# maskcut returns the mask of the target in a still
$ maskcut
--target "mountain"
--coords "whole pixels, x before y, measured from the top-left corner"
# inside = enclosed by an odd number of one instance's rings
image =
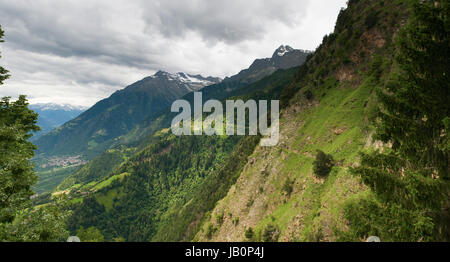
[[[309,51],[295,49],[289,46],[282,45],[277,49],[276,49],[271,58],[256,59],[247,70],[246,68],[236,75],[228,78],[224,78],[224,82],[230,81],[230,82],[234,81],[237,82],[250,83],[258,80],[265,76],[269,75],[279,69],[287,69],[298,66],[304,63],[308,55],[313,53]]]
[[[272,58],[257,59],[251,64],[249,68],[241,70],[238,74],[225,78],[222,82],[202,88],[202,96],[204,101],[211,99],[222,100],[233,95],[243,95],[252,92],[252,88],[256,88],[252,84],[257,82],[265,77],[269,76],[278,70],[289,69],[302,65],[306,59],[313,52],[297,49],[291,47],[282,45],[274,51]],[[138,124],[135,128],[125,135],[118,138],[114,146],[125,144],[143,144],[141,140],[151,138],[151,134],[158,131],[159,129],[168,127],[176,113],[170,113],[170,107],[155,115],[149,117],[145,120]],[[193,93],[189,93],[181,98],[193,104],[194,99]]]
[[[377,150],[390,152],[391,148],[372,137],[374,130],[373,122],[379,117],[376,92],[390,83],[392,75],[399,72],[394,56],[398,51],[397,40],[399,29],[408,23],[411,12],[410,1],[388,1],[369,0],[365,1],[349,1],[348,8],[340,12],[334,32],[324,37],[323,41],[314,54],[300,69],[293,83],[284,89],[280,99],[284,108],[280,124],[280,146],[270,148],[257,146],[248,157],[232,186],[221,196],[212,209],[198,209],[192,212],[204,211],[204,217],[184,223],[186,217],[202,200],[198,197],[186,204],[178,214],[173,210],[172,219],[165,224],[184,224],[178,231],[185,233],[177,238],[196,241],[284,241],[305,242],[344,241],[361,242],[373,235],[381,237],[381,241],[421,241],[430,235],[417,235],[413,230],[422,230],[420,217],[413,217],[412,212],[402,210],[395,201],[384,209],[385,202],[377,196],[360,177],[354,175],[351,169],[361,165],[361,157],[358,152],[371,152]],[[317,175],[318,149],[333,159],[331,172],[324,176]],[[383,179],[403,184],[393,174],[392,178],[377,176],[374,188],[384,185]],[[161,230],[160,239],[168,240],[163,236],[172,233],[176,230]],[[430,189],[423,188],[419,194],[428,194]],[[393,187],[385,188],[395,196]],[[417,199],[402,191],[408,198]],[[404,176],[402,166],[402,171],[397,176]],[[382,159],[388,163],[391,159]]]
[[[161,71],[156,72],[153,76],[147,77],[123,89],[116,92],[109,97],[97,103],[92,107],[76,118],[53,131],[39,138],[36,142],[38,149],[37,153],[48,156],[57,155],[94,155],[106,149],[113,139],[126,133],[133,128],[136,124],[166,108],[175,100],[190,92],[196,91],[206,86],[220,82],[222,79],[211,77],[203,77],[199,75],[191,75],[183,73],[179,73],[173,74]]]
[[[255,82],[279,69],[286,69],[301,65],[312,52],[295,49],[282,45],[274,53],[272,58],[256,59],[248,69],[244,69],[236,75],[227,78],[223,81],[219,78],[181,73],[174,74],[162,71],[158,71],[155,75],[145,78],[115,93],[110,97],[99,102],[81,115],[57,129],[36,140],[38,148],[37,155],[42,157],[66,155],[77,155],[81,154],[91,158],[101,153],[111,146],[126,142],[139,140],[143,136],[148,135],[148,130],[157,116],[170,106],[173,101],[188,94],[206,87],[203,92],[219,100],[232,90],[243,85]]]
[[[160,71],[153,76],[142,80],[146,85],[139,82],[117,93],[121,95],[120,99],[115,98],[115,94],[105,101],[99,103],[79,117],[58,130],[38,141],[39,150],[38,155],[34,160],[39,177],[39,181],[35,189],[39,193],[50,191],[60,184],[59,188],[66,188],[76,183],[91,182],[106,176],[113,170],[109,167],[99,167],[98,163],[108,163],[113,166],[118,165],[110,159],[117,159],[117,152],[121,152],[124,158],[130,157],[134,151],[143,149],[154,140],[153,134],[161,129],[169,127],[175,113],[170,113],[170,105],[172,100],[166,100],[160,104],[157,98],[152,102],[152,106],[158,106],[154,113],[145,115],[146,111],[137,107],[133,115],[142,117],[129,124],[128,116],[120,112],[126,110],[118,107],[121,101],[129,101],[139,100],[135,97],[146,97],[135,94],[138,89],[148,90],[149,80],[153,88],[151,94],[154,96],[158,95],[157,90],[161,91],[160,97],[164,95],[166,82],[188,84],[182,93],[189,92],[180,98],[193,102],[193,91],[197,90],[202,87],[203,100],[212,99],[224,99],[232,95],[243,95],[250,92],[254,92],[260,86],[251,84],[270,74],[264,66],[258,74],[257,68],[252,67],[232,77],[236,80],[220,82],[219,78],[208,77],[206,78],[199,75],[190,75],[182,73],[172,74]],[[299,51],[306,54],[293,61],[294,55],[279,56],[278,62],[274,63],[276,67],[289,64],[293,66],[302,65],[307,52]],[[110,129],[116,130],[118,126],[124,125],[132,130],[116,133],[108,138],[96,135],[92,138],[92,133],[104,132],[102,126],[108,125]],[[114,108],[116,112],[112,121],[105,121],[105,110],[108,115],[110,110],[104,108]],[[77,166],[83,165],[85,158],[91,159],[95,158],[93,162],[73,173]],[[259,76],[248,79],[248,70],[255,73]],[[297,54],[297,50],[291,50],[292,54]],[[171,97],[177,97],[182,94],[178,93]],[[74,157],[80,161],[73,162]],[[65,165],[54,166],[59,163]],[[269,67],[273,70],[273,64]],[[278,94],[282,91],[278,89]],[[133,103],[135,108],[137,103]],[[89,132],[89,128],[94,130]]]
[[[97,180],[80,186],[76,180],[66,189],[75,204],[68,228],[73,232],[80,227],[96,227],[110,240],[120,237],[130,241],[364,241],[371,235],[382,235],[382,241],[396,241],[422,238],[409,230],[421,230],[426,221],[417,219],[408,212],[399,211],[396,201],[387,212],[382,212],[383,201],[359,177],[352,175],[351,169],[360,165],[359,151],[391,150],[390,146],[373,140],[373,121],[378,117],[376,89],[388,85],[392,72],[399,72],[394,58],[399,49],[395,41],[400,28],[408,23],[411,11],[409,1],[348,1],[348,8],[341,11],[333,33],[324,37],[323,42],[301,67],[287,70],[281,69],[255,82],[242,84],[268,68],[267,58],[254,62],[250,68],[213,86],[204,89],[208,97],[252,99],[280,99],[282,106],[280,124],[280,144],[274,147],[260,147],[258,136],[188,136],[176,137],[172,135],[166,124],[160,125],[169,114],[165,113],[152,120],[153,128],[132,147],[119,149],[122,157],[113,156],[119,150],[105,152],[104,161],[92,161],[90,167],[80,173],[80,179],[103,173]],[[327,159],[333,159],[327,176],[317,175],[319,150],[325,154]],[[277,50],[272,60],[286,56],[292,51],[285,47]],[[105,164],[112,168],[106,170],[100,168]],[[422,188],[428,195],[430,189],[426,186]],[[418,120],[426,123],[426,117]],[[405,175],[401,170],[398,177]],[[413,182],[420,183],[421,177]]]
[[[62,105],[54,104],[48,103],[50,104],[32,104],[28,107],[39,114],[38,119],[38,124],[41,128],[40,132],[36,132],[32,138],[32,141],[36,141],[41,136],[71,120],[78,116],[87,109],[83,107],[77,107],[69,105]]]
[[[247,157],[259,141],[259,137],[227,136],[187,136],[175,137],[167,127],[170,122],[160,125],[165,121],[153,121],[156,130],[134,147],[129,146],[110,149],[64,180],[58,188],[58,192],[69,192],[69,198],[75,203],[74,214],[69,221],[69,229],[74,230],[81,226],[94,226],[100,229],[107,239],[112,239],[119,235],[129,241],[150,241],[160,229],[178,231],[180,226],[193,221],[191,215],[198,216],[197,209],[205,207],[212,208],[218,196],[223,195]],[[277,99],[285,86],[291,82],[298,70],[298,67],[285,70],[280,70],[251,84],[240,85],[229,91],[220,100],[231,98],[236,99],[245,99],[252,98],[260,100]],[[200,203],[187,214],[184,223],[172,224],[175,228],[171,229],[169,214],[174,210],[184,210],[183,206],[197,194],[205,203]],[[167,235],[161,231],[166,239],[179,239],[171,232]],[[164,116],[171,120],[171,114],[167,112]],[[217,84],[216,89],[223,84]],[[210,85],[207,89],[215,87]],[[211,93],[205,97],[210,97]]]

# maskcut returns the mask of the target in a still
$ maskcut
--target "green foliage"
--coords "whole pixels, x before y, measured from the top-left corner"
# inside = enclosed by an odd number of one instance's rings
[[[68,209],[67,200],[60,199],[48,205],[34,209],[35,210],[29,209],[23,210],[18,213],[12,222],[7,224],[2,228],[0,226],[0,240],[15,242],[58,242],[65,241],[69,235],[69,233],[66,228],[67,224],[67,220],[71,213]]]
[[[378,15],[377,13],[372,11],[366,16],[365,21],[365,25],[369,30],[371,29],[377,24],[378,20]]]
[[[33,171],[33,167],[29,160],[33,157],[35,146],[27,140],[31,137],[30,132],[40,129],[36,125],[37,115],[32,111],[27,108],[28,104],[24,96],[20,96],[17,101],[12,102],[6,97],[1,99],[0,104],[0,187],[0,225],[3,223],[11,223],[19,212],[28,206],[30,197],[33,193],[30,187],[38,180]]]
[[[58,187],[59,191],[70,187],[76,184],[87,184],[94,181],[99,181],[109,175],[121,165],[125,160],[124,154],[119,150],[109,150],[93,160],[76,172],[65,178]]]
[[[397,40],[398,52],[396,58],[400,71],[391,76],[385,89],[379,89],[377,93],[380,107],[375,138],[383,142],[392,144],[392,150],[380,151],[361,155],[361,166],[353,169],[352,172],[360,176],[365,184],[375,192],[378,202],[373,199],[362,200],[359,204],[351,203],[347,208],[347,217],[353,226],[353,230],[359,238],[372,232],[392,241],[419,241],[450,240],[450,233],[448,221],[449,213],[444,207],[448,205],[449,171],[448,125],[444,123],[450,112],[449,73],[450,63],[444,54],[450,54],[450,44],[448,18],[450,4],[446,1],[426,1],[413,4],[413,14],[409,25],[400,32]],[[371,219],[363,217],[368,215]]]
[[[8,72],[9,71],[0,66],[0,85],[2,85],[4,80],[5,80],[9,78]],[[0,24],[0,43],[5,41],[3,39],[4,34],[4,30],[3,32],[2,28]],[[0,59],[1,57],[1,52],[0,54]]]
[[[198,221],[203,219],[207,212],[213,209],[217,201],[224,197],[236,180],[247,161],[247,157],[252,153],[260,138],[256,136],[241,137],[235,136],[204,136],[176,137],[167,132],[160,131],[152,135],[152,139],[143,140],[142,149],[124,163],[116,170],[112,170],[112,175],[126,172],[130,174],[121,181],[115,180],[108,186],[95,193],[95,197],[85,199],[82,204],[78,204],[70,221],[70,228],[72,232],[81,226],[87,227],[94,226],[101,230],[107,240],[121,235],[128,241],[174,241],[192,239],[201,227]],[[277,99],[285,86],[290,83],[297,68],[287,70],[280,70],[260,81],[244,86],[229,87],[230,91],[223,93],[224,89],[208,89],[203,92],[204,99],[217,94],[221,98],[268,100]],[[220,213],[215,222],[220,225],[224,217]],[[95,173],[88,164],[83,172]],[[161,123],[159,128],[163,128],[165,123]],[[134,224],[130,228],[125,224]],[[190,96],[185,97],[190,102]],[[238,223],[235,217],[234,223]]]
[[[301,86],[295,83],[300,79],[304,78],[307,74],[309,69],[308,64],[304,63],[300,68],[295,76],[294,81],[285,87],[282,91],[280,97],[280,106],[283,108],[287,107],[292,99],[301,87]]]
[[[222,224],[224,219],[224,215],[223,210],[221,213],[220,211],[217,215],[216,213],[216,221],[218,225],[221,225]]]
[[[67,177],[76,172],[80,169],[80,166],[69,166],[71,167],[52,168],[54,169],[44,171],[40,170],[38,172],[35,168],[36,174],[39,178],[38,182],[33,186],[33,191],[40,194],[47,192],[52,192],[56,187],[62,183],[66,183],[64,181]]]
[[[292,179],[288,178],[287,178],[284,183],[282,188],[285,193],[286,191],[286,193],[288,196],[291,195],[292,191],[293,191],[293,187],[294,181]]]
[[[280,231],[278,227],[272,224],[268,224],[264,229],[262,236],[262,240],[265,242],[277,242],[280,234]]]
[[[33,171],[33,167],[30,161],[34,154],[35,147],[32,143],[28,141],[31,136],[33,131],[38,131],[37,120],[37,115],[32,110],[28,109],[28,103],[25,96],[20,96],[16,101],[11,102],[9,97],[2,98],[0,102],[0,241],[59,241],[64,239],[68,234],[65,228],[65,223],[70,212],[65,210],[59,202],[36,210],[32,210],[30,198],[33,193],[31,189],[32,185],[38,180]],[[0,67],[0,85],[8,77],[6,70]],[[3,32],[0,26],[0,42],[2,42]]]
[[[338,241],[347,241],[364,240],[369,236],[379,236],[383,242],[398,241],[406,242],[413,241],[428,241],[433,240],[434,230],[434,224],[431,218],[423,215],[423,211],[415,209],[406,209],[398,204],[389,202],[385,204],[381,204],[373,195],[369,195],[357,200],[349,200],[344,209],[345,218],[351,222],[350,231],[343,234],[338,238]]]
[[[80,239],[83,242],[104,242],[104,237],[101,233],[100,230],[92,226],[84,230],[84,227],[80,227],[76,232],[76,234]],[[117,240],[120,240],[118,237]]]
[[[236,226],[238,225],[240,220],[239,217],[234,217],[232,220],[233,225]]]
[[[208,226],[207,226],[205,234],[208,239],[211,239],[213,235],[217,230],[217,228],[212,225],[214,224],[208,224]]]
[[[245,231],[245,235],[246,239],[250,241],[253,240],[255,235],[252,227],[250,227]]]
[[[314,96],[311,90],[309,90],[309,89],[305,91],[304,94],[305,98],[310,101],[314,98]]]
[[[320,150],[318,150],[317,153],[315,161],[313,163],[313,170],[316,175],[320,177],[324,177],[328,175],[331,171],[333,167],[334,163],[333,157],[331,155],[327,154]]]
[[[0,103],[0,200],[0,241],[60,241],[67,237],[66,222],[70,212],[66,210],[66,204],[61,202],[53,203],[44,207],[33,210],[31,206],[30,196],[34,194],[31,189],[32,185],[38,180],[33,171],[33,167],[30,161],[34,153],[35,146],[27,140],[31,137],[31,131],[35,131],[40,129],[36,126],[37,116],[33,111],[28,109],[28,104],[24,96],[20,96],[15,102],[10,102],[10,98],[3,98]]]

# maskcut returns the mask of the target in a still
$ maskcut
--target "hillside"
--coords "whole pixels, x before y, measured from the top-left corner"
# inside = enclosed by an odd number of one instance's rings
[[[89,120],[74,119],[81,122],[72,129],[64,128],[56,132],[56,135],[48,135],[53,138],[67,139],[71,136],[65,138],[64,133],[74,136],[73,142],[66,141],[69,148],[77,146],[80,150],[71,152],[79,155],[71,156],[66,154],[48,157],[56,151],[47,152],[41,148],[39,152],[43,152],[35,160],[40,179],[35,189],[39,193],[53,190],[58,186],[59,190],[70,187],[79,182],[86,183],[94,182],[108,175],[108,172],[98,172],[93,170],[112,170],[108,167],[93,168],[91,164],[78,170],[80,165],[84,164],[84,158],[94,158],[94,162],[115,166],[119,165],[122,161],[112,162],[109,153],[100,151],[104,148],[113,150],[122,154],[124,158],[131,156],[132,152],[142,150],[155,140],[152,134],[162,129],[170,126],[171,120],[175,114],[170,112],[169,104],[158,112],[150,114],[141,121],[129,125],[131,130],[125,134],[108,139],[101,143],[105,137],[96,136],[94,144],[91,139],[88,149],[84,148],[78,143],[79,139],[74,132],[86,124],[91,123],[93,130],[100,128],[106,119],[114,118],[114,123],[106,123],[111,127],[124,124],[120,118],[127,115],[120,111],[118,116],[108,114],[109,118],[105,118],[103,111],[95,112],[98,105],[106,102],[102,101],[87,112],[91,117],[79,116]],[[204,99],[216,99],[221,100],[231,96],[241,95],[255,91],[260,86],[250,84],[273,73],[273,69],[294,67],[302,64],[309,52],[290,48],[284,51],[283,56],[277,56],[282,46],[273,53],[275,58],[259,59],[258,60],[271,61],[261,68],[250,67],[222,82],[203,87],[202,91]],[[182,73],[172,74],[160,71],[150,78],[154,87],[164,93],[164,83],[160,79],[167,79],[172,82],[186,82],[190,79],[203,79],[203,82],[197,83],[193,81],[187,82],[194,88],[190,91],[196,90],[209,81],[218,81],[218,79],[187,75]],[[122,98],[124,103],[135,98],[137,88],[133,85],[123,91]],[[55,165],[49,165],[57,160],[63,164],[68,158],[80,157],[82,161],[67,166]],[[193,93],[190,92],[179,98],[193,101]],[[137,105],[129,105],[113,106],[115,112],[125,106],[133,108]],[[143,90],[152,90],[147,86],[143,86],[139,82],[135,84]],[[84,172],[93,173],[94,175],[85,176]],[[93,121],[99,118],[103,119],[97,123]],[[108,99],[107,103],[114,103],[112,99]],[[71,153],[66,150],[58,153],[60,154],[64,152]],[[137,110],[133,115],[139,115]],[[159,102],[154,100],[153,105]],[[282,90],[277,90],[279,95]],[[125,123],[131,121],[127,119]],[[52,146],[59,147],[58,144]],[[87,132],[83,130],[82,134]]]
[[[160,234],[159,230],[167,230],[162,224],[172,224],[171,212],[180,208],[196,196],[202,196],[207,191],[223,193],[211,198],[207,201],[216,201],[224,196],[225,190],[234,182],[232,177],[240,171],[242,161],[251,153],[259,138],[255,137],[221,136],[203,136],[175,137],[167,127],[151,135],[151,139],[144,139],[138,148],[144,148],[139,150],[126,161],[121,162],[118,168],[101,179],[106,181],[110,178],[123,176],[120,180],[116,179],[107,185],[83,198],[82,204],[78,204],[69,226],[73,231],[80,226],[94,226],[100,229],[107,239],[122,237],[129,241],[148,241]],[[287,70],[280,70],[252,84],[242,86],[229,93],[227,98],[235,98],[247,96],[264,99],[278,98],[282,90],[291,80],[298,68]],[[73,201],[80,202],[79,185],[69,182],[70,177],[66,180],[71,187],[67,188]],[[184,217],[190,219],[196,216],[196,210],[205,208],[201,202]],[[83,169],[73,175],[77,177],[89,171]],[[187,224],[180,224],[180,226],[188,226],[191,220],[186,220]],[[216,190],[219,182],[224,189]],[[209,209],[214,202],[210,202],[205,206]],[[89,192],[88,183],[83,190]],[[184,231],[177,231],[176,234],[183,235]],[[100,183],[92,181],[91,186]],[[97,159],[106,158],[105,154]],[[217,176],[221,176],[222,180],[217,180]],[[199,201],[208,200],[202,197]],[[129,228],[128,224],[135,225]],[[95,160],[90,163],[95,165]],[[205,189],[209,185],[213,186]]]
[[[74,232],[81,227],[96,227],[104,235],[106,240],[150,241],[365,241],[369,235],[379,235],[383,241],[426,241],[445,236],[447,213],[437,209],[438,216],[432,216],[428,203],[437,203],[446,192],[436,172],[425,163],[426,178],[422,173],[410,178],[410,169],[415,165],[402,160],[391,160],[401,156],[387,138],[382,142],[374,140],[380,114],[380,95],[387,86],[392,86],[393,76],[402,75],[398,55],[408,49],[399,44],[399,34],[407,41],[402,30],[411,22],[411,1],[364,1],[352,0],[340,13],[333,33],[324,37],[323,42],[314,53],[307,53],[303,66],[284,70],[276,59],[286,57],[294,51],[289,47],[281,46],[270,59],[257,60],[246,70],[217,84],[202,88],[204,99],[234,99],[281,100],[280,141],[276,147],[260,147],[260,136],[174,136],[168,127],[174,115],[166,110],[143,121],[128,133],[117,140],[113,147],[65,180],[58,188],[70,196],[74,211],[69,223],[69,229]],[[366,165],[376,161],[367,156],[380,156],[380,152],[387,155],[381,155],[381,166],[387,169],[388,175],[381,176],[381,172]],[[434,137],[444,140],[438,150],[448,142],[441,118],[436,117],[438,124]],[[416,122],[422,125],[430,123],[429,114],[418,114]],[[437,225],[445,225],[440,232],[433,232],[435,217]],[[436,107],[448,114],[448,110],[441,101]],[[446,174],[444,153],[440,173]],[[400,108],[408,113],[410,108],[396,105],[386,107]],[[444,97],[448,97],[448,91],[438,85]],[[421,200],[425,202],[425,211],[417,207]],[[192,103],[193,95],[188,94],[182,97]],[[370,175],[356,173],[367,167]],[[441,81],[446,79],[446,73],[435,76]],[[281,67],[272,73],[274,63]],[[395,198],[383,195],[382,189]],[[442,198],[442,203],[447,204],[449,198]]]
[[[395,70],[393,55],[397,52],[393,41],[400,26],[406,24],[409,10],[408,1],[349,1],[349,8],[340,12],[334,33],[325,37],[323,42],[314,55],[300,70],[294,83],[284,90],[282,97],[284,105],[280,127],[281,133],[280,146],[270,148],[256,147],[235,184],[202,223],[202,228],[195,237],[194,241],[364,241],[371,234],[383,235],[383,241],[400,241],[400,237],[393,234],[387,234],[379,228],[378,232],[362,225],[352,224],[348,212],[350,204],[375,198],[373,192],[362,183],[361,179],[352,175],[349,169],[358,165],[360,151],[382,148],[383,144],[372,142],[373,127],[370,122],[376,117],[375,112],[376,105],[375,88],[384,85],[391,72]],[[312,169],[318,149],[334,157],[335,165],[328,177],[318,177]],[[375,220],[379,214],[361,213]]]
[[[240,96],[255,98],[264,94],[273,99],[281,96],[284,109],[281,121],[281,140],[279,146],[270,148],[255,147],[259,137],[245,137],[237,141],[232,137],[173,137],[166,131],[157,132],[143,149],[116,171],[113,175],[128,174],[123,180],[117,180],[85,200],[75,211],[71,224],[71,231],[82,225],[98,227],[107,238],[122,237],[129,241],[171,241],[188,240],[237,241],[246,240],[245,233],[251,226],[256,236],[250,240],[264,241],[263,233],[269,225],[278,234],[276,240],[287,241],[297,241],[337,240],[339,231],[346,231],[347,225],[341,211],[347,199],[365,194],[366,190],[359,180],[349,174],[347,168],[356,161],[359,150],[369,145],[370,126],[368,120],[371,116],[374,102],[373,87],[388,73],[393,51],[392,38],[398,27],[398,20],[406,22],[407,4],[401,1],[382,4],[378,1],[350,1],[348,9],[340,13],[334,33],[324,38],[324,42],[301,68],[293,79],[276,73],[254,84],[260,87]],[[316,148],[331,153],[338,163],[327,179],[318,179],[311,172]],[[271,88],[270,79],[277,80],[278,95],[267,93]],[[253,89],[248,86],[236,90]]]
[[[207,78],[200,76],[194,76],[181,73],[175,74],[159,71],[154,75],[143,79],[123,89],[116,92],[108,98],[104,99],[76,118],[50,133],[45,135],[36,141],[38,148],[37,155],[41,154],[45,156],[66,155],[86,155],[89,159],[93,156],[97,155],[107,149],[114,139],[130,131],[136,124],[150,116],[154,115],[167,107],[175,100],[190,92],[200,89],[208,85],[220,82],[220,79],[211,77]]]

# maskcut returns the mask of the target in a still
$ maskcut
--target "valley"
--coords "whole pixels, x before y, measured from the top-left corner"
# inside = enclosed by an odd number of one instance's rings
[[[11,108],[10,112],[0,115],[0,123],[13,123],[0,130],[4,149],[17,147],[21,150],[2,150],[9,155],[0,155],[0,162],[11,179],[0,185],[0,208],[8,202],[12,207],[22,199],[27,199],[21,210],[33,210],[29,215],[12,215],[11,208],[0,209],[0,225],[10,225],[0,230],[0,237],[41,220],[32,216],[48,216],[44,227],[24,232],[24,239],[63,239],[68,235],[79,236],[83,242],[364,242],[375,236],[383,242],[437,242],[450,240],[449,108],[450,94],[449,65],[445,55],[449,50],[448,1],[386,0],[351,0],[340,10],[333,32],[326,35],[314,52],[282,44],[270,56],[254,59],[249,65],[224,78],[161,70],[119,90],[87,109],[59,108],[50,105],[30,106],[40,117],[28,109],[23,96],[15,103],[4,97],[2,108]],[[209,135],[196,133],[196,127],[212,115],[212,110],[203,110],[204,102],[213,100],[220,117],[212,128],[216,133]],[[259,125],[256,129],[248,119],[253,118],[265,122],[280,134],[276,144],[262,143],[273,135]],[[189,117],[180,122],[179,113],[172,105],[175,101],[182,101]],[[254,110],[249,106],[237,110],[229,101],[256,101]],[[46,111],[62,117],[50,127],[45,124]],[[25,190],[16,198],[8,200],[10,187]],[[245,120],[241,130],[235,127],[235,112]],[[43,131],[28,141],[37,128],[34,124],[43,125]],[[270,112],[279,106],[279,120],[270,117]],[[187,133],[175,134],[173,126],[174,122]],[[199,49],[192,53],[193,57],[206,50]],[[26,154],[25,160],[19,160],[18,153]],[[47,226],[58,224],[53,233]],[[27,178],[19,181],[19,174]],[[201,252],[192,247],[192,253]]]

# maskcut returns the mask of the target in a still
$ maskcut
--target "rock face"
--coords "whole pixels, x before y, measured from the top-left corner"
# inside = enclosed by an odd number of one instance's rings
[[[243,70],[238,74],[229,78],[225,78],[224,82],[225,81],[237,81],[241,82],[248,83],[254,82],[262,78],[271,74],[279,69],[287,69],[298,66],[302,65],[306,60],[307,56],[313,52],[303,50],[295,49],[289,46],[283,45],[276,49],[271,58],[256,59],[248,69]]]
[[[307,56],[313,52],[309,51],[303,50],[298,50],[291,47],[287,45],[286,46],[282,45],[275,51],[271,59],[271,61],[273,65],[276,69],[288,69],[303,64],[306,59]]]
[[[136,124],[149,117],[168,107],[172,102],[188,93],[199,90],[206,86],[219,83],[222,79],[211,77],[205,77],[198,75],[191,75],[183,73],[178,73],[174,74],[162,71],[159,71],[155,74],[145,78],[125,88],[114,93],[110,97],[100,101],[82,114],[59,128],[41,137],[36,142],[39,149],[38,153],[43,153],[47,155],[75,155],[86,152],[87,150],[101,152],[104,147],[107,147],[108,142],[126,133],[133,128]]]

